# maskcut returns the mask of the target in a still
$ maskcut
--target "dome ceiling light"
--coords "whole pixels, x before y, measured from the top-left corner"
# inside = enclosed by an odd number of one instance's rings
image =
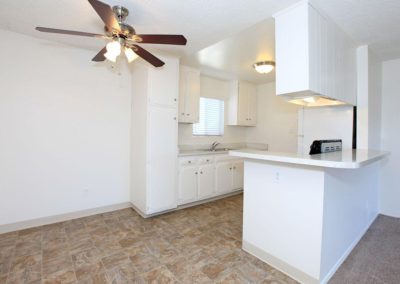
[[[275,65],[275,62],[273,61],[262,61],[260,62],[256,62],[258,63],[253,64],[254,69],[259,73],[262,74],[266,74],[270,72],[274,69]]]

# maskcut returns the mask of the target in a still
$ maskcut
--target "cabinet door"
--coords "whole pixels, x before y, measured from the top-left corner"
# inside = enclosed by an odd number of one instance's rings
[[[181,66],[180,70],[179,85],[179,98],[178,117],[179,119],[177,120],[181,123],[186,123],[185,106],[186,83],[186,78],[184,70],[185,70],[184,67]]]
[[[200,91],[200,72],[196,70],[190,70],[185,71],[185,82],[186,88],[185,97],[185,110],[186,122],[193,123],[197,123],[199,120],[199,113]]]
[[[170,57],[160,57],[160,59],[164,61],[165,65],[161,67],[157,68],[151,66],[147,67],[150,68],[149,75],[149,85],[150,103],[159,105],[168,106],[176,106],[179,93],[179,63],[178,59]]]
[[[238,125],[248,125],[249,123],[249,118],[248,114],[249,104],[248,98],[249,94],[249,89],[247,84],[242,82],[239,84],[238,103]]]
[[[199,167],[198,191],[198,198],[200,199],[210,197],[214,195],[215,189],[214,191],[215,185],[215,172],[214,165],[204,165]]]
[[[251,126],[256,126],[257,122],[257,95],[255,87],[251,87],[251,91],[248,95],[248,125]]]
[[[164,107],[149,107],[148,119],[149,121],[147,136],[148,134],[147,158],[147,170],[148,168],[147,181],[148,186],[147,201],[148,213],[153,213],[173,208],[177,205],[176,183],[177,163],[177,130],[176,109]]]
[[[185,166],[180,169],[179,173],[178,198],[178,203],[179,205],[191,202],[197,200],[197,192],[198,168],[193,166],[189,167]]]
[[[219,193],[226,193],[232,190],[232,164],[229,162],[222,162],[216,164],[216,192]]]
[[[243,187],[244,169],[244,165],[243,161],[238,161],[233,163],[233,190],[240,189],[244,188]]]

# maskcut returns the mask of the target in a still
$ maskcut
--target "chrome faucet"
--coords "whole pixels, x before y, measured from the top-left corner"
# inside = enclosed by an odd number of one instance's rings
[[[211,151],[215,151],[217,146],[220,144],[220,142],[219,144],[216,140],[215,142],[213,142],[209,150]]]

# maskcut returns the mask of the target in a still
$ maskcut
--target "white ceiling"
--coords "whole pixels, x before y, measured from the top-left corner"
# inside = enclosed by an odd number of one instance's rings
[[[224,79],[239,79],[249,81],[256,83],[263,83],[273,81],[275,76],[274,72],[265,75],[257,73],[252,66],[256,62],[274,60],[275,56],[274,40],[275,36],[274,29],[274,20],[270,16],[268,19],[261,22],[230,37],[208,47],[194,54],[182,58],[183,64],[189,65],[195,67],[199,67],[204,73]]]
[[[333,20],[350,36],[360,45],[366,44],[383,60],[387,60],[400,58],[400,0],[312,0],[315,6],[323,11]]]
[[[160,33],[183,34],[188,38],[188,45],[184,47],[153,45],[146,45],[146,48],[159,50],[183,56],[183,61],[191,65],[199,65],[210,74],[214,73],[229,78],[235,77],[259,83],[272,81],[275,74],[259,75],[250,67],[255,61],[274,59],[273,22],[271,18],[272,14],[298,1],[299,0],[119,0],[105,0],[111,5],[119,4],[127,7],[131,13],[127,20],[129,24],[133,25],[138,33]],[[102,33],[103,25],[100,19],[86,0],[2,0],[0,12],[0,28],[28,35],[97,51],[104,46],[104,42],[98,39],[39,33],[34,30],[34,26],[41,26]],[[400,57],[400,0],[312,0],[313,3],[330,17],[359,44],[368,44],[375,53],[384,60]]]
[[[295,0],[195,0],[102,0],[111,5],[122,5],[128,8],[131,13],[126,22],[135,27],[137,33],[159,33],[184,34],[188,40],[188,45],[184,47],[166,46],[152,46],[164,51],[182,55],[193,53],[234,34],[269,17],[275,12],[297,1]],[[97,39],[40,33],[34,30],[35,26],[40,26],[102,33],[104,25],[87,0],[2,0],[0,12],[0,29],[5,29],[28,35],[73,45],[82,48],[99,49],[105,44]]]

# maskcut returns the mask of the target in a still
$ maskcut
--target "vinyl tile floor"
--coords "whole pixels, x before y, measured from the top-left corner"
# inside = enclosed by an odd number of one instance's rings
[[[242,224],[242,194],[148,219],[144,219],[131,209],[126,209],[0,235],[0,283],[162,283],[269,283],[280,284],[297,282],[241,250]],[[330,283],[400,283],[400,222],[396,219],[380,216],[360,243],[334,276]]]

